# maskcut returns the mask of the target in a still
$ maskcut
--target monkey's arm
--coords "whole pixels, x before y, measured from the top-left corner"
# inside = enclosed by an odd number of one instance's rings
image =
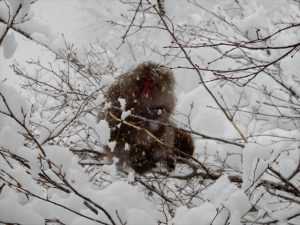
[[[174,145],[175,151],[175,155],[180,156],[178,157],[188,158],[193,155],[194,151],[194,144],[192,136],[188,133],[184,131],[179,128],[174,128],[175,130],[175,140]]]

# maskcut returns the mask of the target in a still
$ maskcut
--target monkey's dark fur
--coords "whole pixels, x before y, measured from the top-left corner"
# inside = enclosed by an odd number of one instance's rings
[[[170,169],[174,169],[176,157],[188,158],[192,156],[194,151],[194,144],[191,135],[175,127],[170,118],[175,106],[174,85],[174,78],[172,72],[164,66],[151,62],[147,62],[139,65],[133,70],[121,76],[118,81],[109,88],[105,97],[110,106],[104,110],[100,111],[97,118],[98,122],[103,119],[107,121],[111,129],[111,137],[110,141],[115,141],[116,145],[112,151],[107,145],[105,149],[108,160],[112,163],[112,158],[115,157],[119,159],[117,164],[119,168],[130,167],[140,174],[144,173],[155,167],[158,162],[162,162]],[[131,111],[129,116],[125,118],[126,122],[120,120],[123,111]],[[125,109],[121,110],[120,98],[126,101]]]

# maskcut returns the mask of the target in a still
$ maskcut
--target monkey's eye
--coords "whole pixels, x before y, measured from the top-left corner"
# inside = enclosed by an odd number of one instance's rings
[[[156,84],[155,87],[156,89],[161,90],[163,89],[163,86],[160,84]]]
[[[146,87],[150,89],[152,89],[156,84],[155,80],[151,77],[149,76],[145,76],[139,81],[141,81],[141,85],[144,87]]]
[[[150,88],[149,89],[155,88],[153,87],[157,85],[156,84],[154,80],[150,77],[148,76],[146,76],[141,79],[136,79],[135,82],[137,86],[141,89],[148,88],[146,89]]]
[[[143,88],[143,81],[141,79],[137,79],[135,83],[138,88],[138,89],[142,90]]]

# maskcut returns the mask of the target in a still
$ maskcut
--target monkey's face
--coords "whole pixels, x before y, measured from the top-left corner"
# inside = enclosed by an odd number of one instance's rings
[[[123,76],[118,85],[118,90],[120,90],[120,94],[117,96],[126,100],[126,110],[131,110],[132,114],[137,115],[143,117],[147,119],[155,120],[159,120],[161,122],[167,122],[170,115],[174,108],[175,103],[174,90],[174,80],[172,72],[168,69],[159,65],[151,63],[146,63],[138,67],[134,70]]]
[[[163,76],[154,75],[150,74],[140,75],[136,81],[136,84],[138,89],[136,98],[138,113],[142,116],[146,118],[155,120],[160,118],[164,113],[172,111],[174,104],[173,84],[163,79]]]

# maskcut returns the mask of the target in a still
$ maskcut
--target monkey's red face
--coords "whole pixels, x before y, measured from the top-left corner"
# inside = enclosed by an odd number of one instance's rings
[[[173,90],[174,82],[172,75],[168,70],[164,69],[160,69],[159,67],[151,68],[147,65],[146,65],[123,76],[119,82],[120,86],[116,86],[120,92],[120,97],[126,100],[126,110],[131,110],[132,114],[146,118],[146,119],[157,120],[161,121],[168,117],[168,116],[172,111],[174,107],[175,102],[175,98]]]
[[[151,100],[152,97],[151,92],[156,84],[155,85],[155,81],[150,76],[146,76],[141,80],[142,90],[140,94],[140,97],[146,100]]]
[[[166,107],[164,106],[165,102],[161,100],[162,92],[161,88],[160,87],[159,81],[157,78],[150,75],[146,75],[141,78],[138,83],[139,87],[139,92],[138,94],[139,98],[137,110],[136,112],[141,116],[146,118],[155,120],[159,118]],[[168,97],[169,96],[164,95],[164,97]]]

